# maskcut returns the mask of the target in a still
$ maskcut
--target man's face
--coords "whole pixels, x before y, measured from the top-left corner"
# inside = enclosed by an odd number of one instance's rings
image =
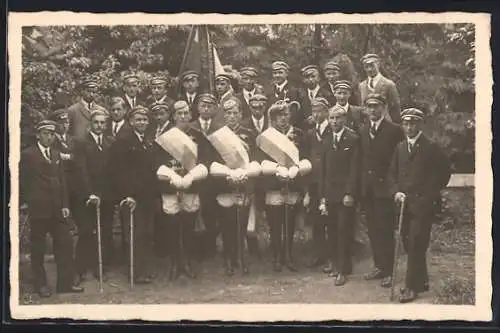
[[[240,80],[242,87],[249,91],[253,90],[254,86],[256,81],[255,78],[248,75],[242,75]]]
[[[194,77],[187,80],[184,80],[182,83],[183,87],[185,91],[191,94],[197,91],[197,90],[199,86],[199,82],[198,78]]]
[[[139,91],[139,83],[136,81],[131,81],[133,82],[129,82],[125,83],[124,88],[125,93],[130,97],[136,97]]]
[[[276,120],[275,118],[276,126],[279,128],[284,129],[288,127],[290,122],[290,117],[291,115],[289,110],[287,108],[276,115]]]
[[[87,87],[82,90],[82,96],[85,101],[91,103],[89,102],[94,102],[97,96],[98,92],[98,88],[96,87]]]
[[[113,120],[113,121],[118,122],[125,118],[126,111],[122,103],[115,103],[111,108],[111,116]]]
[[[316,123],[316,124],[320,124],[326,119],[328,115],[328,109],[322,106],[314,106],[312,109],[312,115]]]
[[[130,120],[131,125],[135,131],[142,134],[145,133],[149,124],[149,119],[147,115],[137,113],[135,114],[134,114]]]
[[[45,129],[41,129],[37,134],[37,138],[42,146],[47,147],[51,147],[55,139],[55,135],[54,131],[49,130]]]
[[[277,84],[281,84],[287,79],[288,75],[287,71],[283,69],[279,69],[281,70],[274,70],[272,73],[273,79],[276,85]]]
[[[107,117],[103,115],[97,115],[93,117],[91,121],[91,130],[96,134],[102,134],[106,128],[106,123]]]
[[[338,103],[343,106],[346,105],[351,95],[350,91],[346,89],[339,88],[334,91],[334,95]]]
[[[215,82],[215,87],[216,91],[219,95],[220,96],[222,95],[229,90],[229,82],[226,80],[222,80],[220,79]]]
[[[68,118],[63,118],[65,119],[60,119],[58,122],[57,131],[58,133],[63,134],[68,133],[69,129],[69,127],[70,123]]]
[[[256,119],[260,119],[264,114],[265,110],[265,106],[266,106],[265,102],[256,101],[252,101],[249,106],[252,114]]]
[[[224,111],[224,118],[225,122],[228,127],[233,128],[237,126],[240,122],[242,117],[242,113],[238,107],[234,107]]]
[[[363,67],[366,74],[370,77],[374,77],[378,74],[379,70],[379,66],[378,62],[374,61],[375,62],[365,63],[364,62]]]
[[[304,75],[303,81],[306,86],[307,87],[311,89],[315,88],[319,82],[319,73],[316,71],[314,71],[309,74],[305,76]]]
[[[340,79],[340,71],[331,69],[324,71],[325,78],[326,78],[328,82],[332,84]]]
[[[204,119],[210,119],[214,116],[216,109],[215,105],[211,103],[203,102],[205,101],[200,101],[198,105],[198,112],[200,117]]]
[[[380,103],[370,103],[366,105],[366,107],[370,120],[374,121],[378,121],[382,115],[385,109],[385,105]]]
[[[156,110],[154,114],[155,119],[158,124],[163,125],[169,118],[169,113],[166,109],[162,108],[157,110]]]
[[[174,115],[174,119],[176,126],[181,127],[179,128],[184,128],[188,126],[191,119],[191,114],[189,108],[186,108],[181,110],[177,110]]]
[[[152,95],[156,98],[160,98],[165,95],[165,88],[166,88],[164,84],[156,84],[151,86],[151,91]]]
[[[421,121],[415,120],[402,120],[402,127],[403,131],[407,137],[412,138],[413,138],[418,134],[421,129]]]
[[[336,132],[340,131],[344,126],[346,119],[346,118],[345,114],[338,112],[331,112],[330,110],[329,115],[329,123],[333,131]]]

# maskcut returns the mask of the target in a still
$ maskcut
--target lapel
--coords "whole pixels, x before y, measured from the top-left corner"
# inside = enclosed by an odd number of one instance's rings
[[[50,155],[51,161],[50,163],[45,157],[38,145],[37,143],[35,147],[36,153],[37,155],[40,160],[46,164],[50,165],[53,161],[54,155],[52,147],[50,150],[51,157]]]
[[[79,108],[80,112],[86,119],[90,120],[91,118],[91,114],[86,102],[82,99],[80,103],[81,103],[81,108]]]
[[[408,153],[409,156],[409,159],[413,161],[414,160],[418,159],[421,155],[421,153],[423,146],[425,146],[427,142],[423,136],[423,134],[422,133],[415,143],[412,149],[412,153],[410,154]],[[406,144],[406,151],[408,152],[408,141],[405,138]]]

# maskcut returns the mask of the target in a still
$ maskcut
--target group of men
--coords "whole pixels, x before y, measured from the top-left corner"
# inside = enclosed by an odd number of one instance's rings
[[[221,232],[225,274],[233,275],[236,269],[249,273],[243,252],[245,242],[251,255],[260,256],[259,244],[249,225],[250,216],[269,225],[274,271],[297,270],[292,250],[296,218],[301,206],[306,207],[312,225],[315,255],[309,267],[324,265],[323,271],[334,279],[334,286],[344,285],[353,269],[351,260],[356,214],[361,210],[366,218],[375,269],[364,276],[368,280],[379,279],[382,287],[391,287],[394,255],[394,232],[398,205],[404,204],[403,243],[409,258],[405,286],[401,289],[400,302],[408,302],[429,289],[426,261],[431,226],[440,200],[440,191],[449,181],[450,169],[444,153],[422,133],[423,112],[415,108],[401,109],[396,84],[379,73],[379,56],[367,53],[361,60],[368,78],[355,87],[341,77],[341,66],[332,60],[326,63],[322,71],[327,82],[321,86],[321,70],[314,64],[301,69],[304,87],[295,89],[288,81],[289,65],[282,60],[272,63],[273,89],[268,93],[257,83],[258,71],[253,66],[240,69],[240,92],[234,93],[232,77],[225,73],[216,74],[214,94],[199,91],[200,74],[188,70],[181,75],[181,93],[175,99],[167,96],[167,78],[155,77],[150,81],[151,95],[144,99],[139,96],[139,78],[132,73],[124,78],[122,95],[113,97],[106,108],[95,104],[100,85],[92,76],[80,84],[81,101],[67,108],[56,110],[37,125],[36,143],[22,152],[20,167],[20,201],[29,210],[31,229],[31,258],[36,292],[43,297],[50,297],[43,261],[46,234],[51,233],[57,265],[57,292],[83,292],[82,282],[90,271],[96,277],[105,279],[110,267],[134,251],[134,283],[149,284],[156,276],[152,261],[155,243],[167,244],[170,261],[169,279],[176,280],[181,273],[192,279],[197,276],[192,261],[216,255],[216,239]],[[211,137],[223,127],[238,137],[253,166],[258,165],[258,177],[229,170],[227,159]],[[287,168],[279,165],[280,159],[261,143],[273,140],[273,136],[298,150],[300,164]],[[114,248],[112,222],[117,213],[120,217],[123,245],[121,253]],[[78,239],[74,250],[67,219],[71,216],[78,226]],[[99,276],[97,233],[102,247],[103,276]],[[361,105],[352,105],[352,95],[360,95]],[[186,154],[193,153],[187,168]],[[203,233],[196,232],[201,222]]]

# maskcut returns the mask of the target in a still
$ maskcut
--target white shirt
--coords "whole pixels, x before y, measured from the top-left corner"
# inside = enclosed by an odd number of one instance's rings
[[[144,141],[144,134],[141,134],[136,131],[134,131],[135,134],[138,138],[141,143]]]
[[[196,96],[197,95],[196,92],[195,92],[191,94],[186,92],[186,95],[188,103],[191,104],[193,103]]]
[[[81,101],[82,105],[88,110],[91,110],[93,106],[93,103],[91,102],[86,102],[82,97]]]
[[[410,145],[413,149],[415,148],[415,144],[416,142],[420,137],[422,133],[422,131],[419,131],[419,132],[415,137],[411,138],[408,137],[406,138],[408,143],[408,149],[410,152]]]
[[[169,123],[168,119],[163,125],[159,126],[157,126],[156,134],[155,137],[158,137],[169,124]]]
[[[349,109],[349,104],[348,102],[343,106],[338,103],[336,103],[335,107],[339,107],[343,109],[347,112]]]
[[[334,93],[335,89],[334,88],[334,84],[333,84],[329,82],[328,83],[330,87],[331,92]]]
[[[123,125],[125,121],[124,119],[121,120],[117,122],[116,121],[112,121],[112,133],[118,133],[120,129]]]
[[[316,125],[316,129],[318,130],[319,129],[319,133],[322,136],[324,132],[328,125],[328,120],[326,119],[321,123]],[[318,133],[316,133],[319,141],[320,139],[321,141],[321,137],[319,135],[318,137]],[[319,126],[319,128],[317,127]]]
[[[282,92],[285,86],[286,86],[288,82],[286,79],[284,82],[278,85],[277,83],[275,86],[278,91],[278,92]]]
[[[99,139],[100,137],[101,144],[102,146],[103,140],[103,136],[102,134],[98,135],[91,131],[89,132],[95,141],[97,146],[101,146],[99,144]]]
[[[375,124],[375,130],[377,131],[380,125],[383,120],[384,117],[382,116],[376,121],[374,121],[370,120],[370,127],[373,127]]]
[[[264,131],[263,130],[264,123],[264,119],[263,115],[260,119],[255,118],[252,114],[251,118],[254,125],[259,131],[260,132]]]
[[[206,120],[200,117],[199,120],[202,131],[208,131],[208,130],[210,127],[211,123],[211,119],[208,119]]]
[[[46,158],[51,156],[50,153],[50,148],[48,147],[44,147],[38,140],[37,142],[38,146],[42,154],[46,160],[50,162],[50,159]]]
[[[307,91],[308,89],[308,97],[311,99],[316,98],[318,92],[320,88],[320,86],[318,85],[313,89],[312,90],[308,88]]]
[[[371,82],[373,87],[375,87],[378,82],[379,82],[382,77],[382,75],[380,72],[372,78],[370,77],[368,77],[368,87],[370,87],[370,80]]]
[[[333,132],[333,137],[334,141],[338,144],[339,143],[343,133],[345,129],[345,127],[343,127],[339,132],[335,132],[331,131]]]
[[[136,97],[132,97],[134,98],[127,96],[129,95],[125,94],[125,98],[126,98],[130,106],[131,105],[133,107],[135,107],[136,106],[135,101],[136,101]]]
[[[245,89],[243,89],[243,95],[245,100],[248,105],[249,103],[249,98],[255,94],[255,89],[256,91],[255,87],[252,91],[248,91]]]

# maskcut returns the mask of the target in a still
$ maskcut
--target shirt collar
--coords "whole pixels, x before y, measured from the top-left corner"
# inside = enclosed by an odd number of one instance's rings
[[[118,121],[113,121],[113,125],[118,127],[118,129],[121,128],[122,125],[124,124],[125,120],[123,119],[121,120],[117,122]]]
[[[375,86],[382,77],[382,75],[380,72],[376,74],[377,75],[373,77],[372,80],[373,86]]]
[[[232,89],[231,88],[223,94],[220,99],[221,101],[227,96],[231,93]]]
[[[276,87],[279,91],[283,91],[284,87],[288,84],[288,80],[285,80],[284,82],[278,85],[278,84],[275,85]]]
[[[93,106],[93,102],[89,102],[85,101],[82,97],[81,102],[81,103],[87,110],[91,110],[92,106]]]
[[[190,96],[193,100],[195,98],[197,93],[195,92],[192,93],[186,92],[186,96],[189,98]]]
[[[255,118],[254,115],[251,115],[252,121],[255,123],[264,122],[264,116],[263,116],[259,119]]]
[[[328,120],[326,119],[321,123],[319,124],[319,128],[320,134],[323,134],[324,131],[328,125]]]
[[[243,89],[243,92],[244,96],[249,96],[249,94],[250,94],[254,95],[255,93],[255,89],[256,91],[255,87],[251,90],[249,90]]]
[[[378,120],[374,122],[375,121],[370,120],[370,126],[374,126],[372,125],[375,124],[375,128],[377,131],[379,127],[384,118],[382,115]]]
[[[414,145],[418,139],[419,139],[422,134],[422,131],[420,131],[415,137],[412,138],[408,138],[407,136],[407,140],[409,144]]]
[[[45,150],[49,150],[50,152],[50,148],[49,147],[45,147],[39,142],[41,141],[37,141],[37,144],[40,150],[45,157]]]
[[[135,135],[136,135],[140,142],[141,140],[141,143],[144,139],[145,135],[143,134],[141,134],[134,130]]]
[[[102,134],[98,135],[92,131],[89,131],[89,132],[94,139],[97,144],[98,142],[98,138],[101,137],[102,139]]]
[[[343,134],[345,130],[345,127],[344,127],[338,132],[336,132],[332,131],[334,136],[338,137],[337,138],[337,142],[339,141]]]
[[[169,125],[170,121],[168,120],[162,125],[157,127],[157,131],[159,128],[160,132],[163,132],[165,128]]]
[[[347,111],[349,108],[349,104],[348,102],[343,106],[338,103],[336,103],[335,107],[336,105],[336,107],[340,107],[345,110]]]
[[[308,95],[309,97],[312,91],[313,96],[316,97],[318,92],[320,88],[320,86],[318,85],[313,89],[309,89],[308,87],[307,91],[308,89]]]
[[[166,99],[167,95],[164,95],[158,100],[155,99],[156,103],[160,103],[164,101]]]

